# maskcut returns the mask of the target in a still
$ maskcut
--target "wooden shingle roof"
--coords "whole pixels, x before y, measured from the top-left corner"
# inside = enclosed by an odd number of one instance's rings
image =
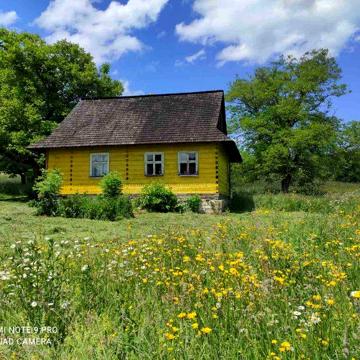
[[[41,149],[79,147],[166,143],[221,142],[226,143],[226,147],[233,153],[231,157],[233,161],[240,161],[241,157],[234,142],[227,137],[225,117],[224,98],[223,91],[208,91],[206,92],[165,94],[161,95],[127,96],[112,98],[105,98],[85,99],[81,100],[53,132],[50,136],[35,144],[31,145],[29,149]]]

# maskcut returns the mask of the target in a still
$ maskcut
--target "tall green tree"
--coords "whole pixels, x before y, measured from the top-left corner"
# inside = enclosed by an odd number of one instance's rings
[[[243,145],[256,159],[253,171],[259,178],[275,179],[281,181],[282,191],[287,192],[290,185],[296,181],[307,183],[322,175],[322,158],[330,152],[336,141],[336,131],[339,124],[338,119],[330,115],[332,98],[342,96],[347,92],[346,85],[339,83],[341,76],[341,71],[335,59],[329,55],[327,50],[315,50],[305,54],[300,58],[290,57],[283,57],[269,66],[256,69],[255,74],[246,79],[237,77],[231,85],[226,97],[230,104],[229,108],[231,128],[234,133],[240,136]]]
[[[0,28],[0,170],[9,174],[20,175],[23,181],[34,171],[38,173],[39,165],[39,158],[26,148],[30,144],[49,134],[64,118],[75,105],[81,97],[110,96],[116,96],[122,94],[123,86],[119,81],[112,80],[110,76],[110,67],[107,63],[97,69],[92,57],[77,45],[64,41],[60,41],[54,44],[47,44],[39,36],[28,33],[19,33]]]

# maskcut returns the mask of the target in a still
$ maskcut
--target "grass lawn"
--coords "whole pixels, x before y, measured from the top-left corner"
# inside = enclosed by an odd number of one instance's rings
[[[38,217],[26,203],[4,195],[0,205],[0,327],[31,326],[30,334],[7,335],[15,339],[13,344],[0,344],[0,358],[9,359],[265,359],[360,359],[359,337],[360,301],[360,265],[360,195],[358,186],[348,187],[328,184],[331,194],[320,198],[276,195],[254,197],[256,211],[235,214],[229,213],[220,216],[196,214],[138,214],[132,219],[115,222],[75,219]],[[39,338],[51,345],[28,345],[30,339]],[[0,341],[7,336],[0,334]]]

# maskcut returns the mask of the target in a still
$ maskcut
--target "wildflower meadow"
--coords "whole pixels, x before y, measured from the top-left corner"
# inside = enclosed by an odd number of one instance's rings
[[[335,202],[336,206],[325,212],[287,211],[260,207],[251,212],[219,215],[142,213],[115,223],[95,220],[36,217],[33,209],[20,202],[2,202],[0,208],[1,265],[0,270],[0,321],[3,331],[16,326],[30,329],[10,335],[1,334],[0,357],[6,359],[308,359],[360,359],[360,265],[360,212],[359,195],[355,192]],[[3,342],[9,337],[13,339],[11,344]]]

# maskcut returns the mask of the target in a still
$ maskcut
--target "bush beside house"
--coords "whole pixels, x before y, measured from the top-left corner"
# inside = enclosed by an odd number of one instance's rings
[[[115,172],[111,172],[102,179],[100,183],[102,195],[92,196],[77,194],[65,197],[61,197],[60,192],[62,181],[62,176],[58,170],[52,170],[44,172],[33,188],[37,194],[37,199],[31,203],[37,208],[37,215],[58,216],[69,218],[84,218],[115,221],[124,218],[128,218],[133,216],[133,210],[130,198],[122,194],[122,182],[120,176]],[[201,199],[199,195],[193,195],[183,202],[179,202],[177,196],[167,187],[160,183],[153,183],[144,187],[139,197],[135,202],[140,208],[151,212],[180,212],[191,211],[196,213],[200,213]]]
[[[39,198],[32,203],[37,209],[37,215],[60,216],[70,218],[84,218],[115,221],[124,218],[128,218],[134,216],[130,199],[122,194],[122,183],[118,173],[110,173],[103,178],[101,182],[102,194],[94,197],[77,194],[67,197],[60,197],[60,190],[62,182],[62,177],[58,170],[53,170],[49,171],[45,171],[37,183],[34,188]]]

